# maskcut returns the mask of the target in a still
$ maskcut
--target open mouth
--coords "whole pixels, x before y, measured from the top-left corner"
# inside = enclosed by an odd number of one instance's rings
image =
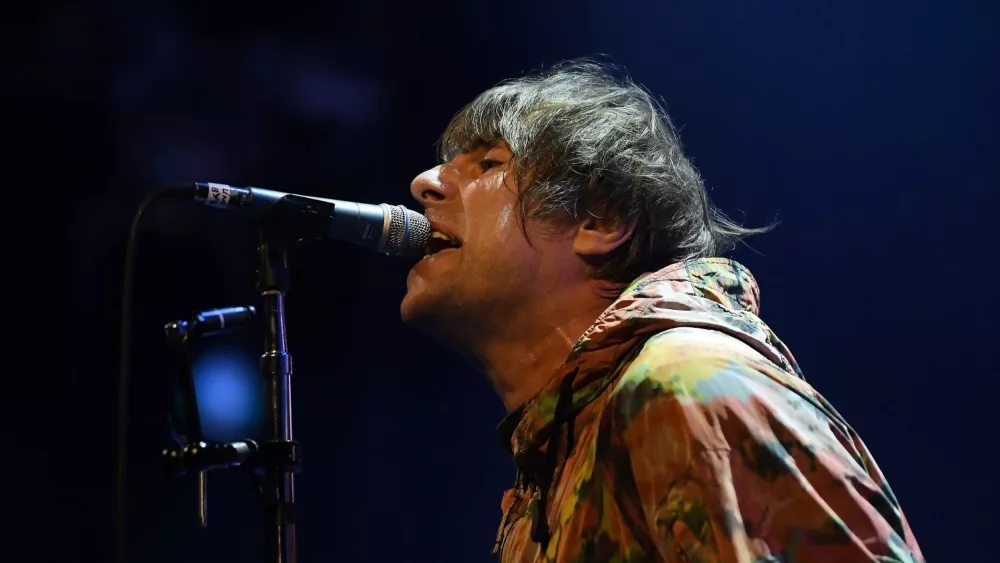
[[[461,247],[460,241],[446,234],[436,230],[432,230],[425,249],[425,256],[429,256],[448,249],[455,249]]]

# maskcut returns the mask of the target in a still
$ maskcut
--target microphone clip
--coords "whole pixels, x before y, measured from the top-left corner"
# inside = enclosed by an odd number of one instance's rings
[[[244,306],[204,310],[193,314],[190,321],[178,320],[167,323],[164,328],[167,339],[179,351],[180,359],[176,381],[177,399],[180,404],[176,406],[180,413],[169,415],[172,437],[177,446],[165,448],[160,456],[174,472],[196,471],[198,479],[198,508],[199,522],[202,527],[207,527],[207,470],[214,468],[234,466],[251,462],[276,462],[272,447],[262,449],[252,441],[229,444],[207,444],[204,440],[194,379],[192,371],[192,354],[191,345],[200,338],[234,332],[247,327],[258,317],[254,306]],[[293,460],[298,464],[297,449]]]
[[[190,320],[176,320],[164,325],[164,329],[169,342],[179,345],[185,339],[189,341],[194,338],[212,336],[233,332],[243,329],[257,319],[257,312],[255,306],[243,306],[204,310],[193,314]]]

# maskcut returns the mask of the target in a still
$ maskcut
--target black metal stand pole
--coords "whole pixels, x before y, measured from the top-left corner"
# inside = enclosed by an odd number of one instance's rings
[[[261,357],[260,372],[266,383],[267,420],[265,440],[274,444],[292,445],[293,438],[291,391],[292,359],[287,347],[287,341],[284,298],[289,286],[286,248],[278,237],[272,237],[266,225],[261,231],[259,250],[258,288],[261,294],[264,325],[264,351]],[[261,491],[263,495],[264,509],[265,563],[296,563],[294,467],[275,459],[259,468],[262,473]]]

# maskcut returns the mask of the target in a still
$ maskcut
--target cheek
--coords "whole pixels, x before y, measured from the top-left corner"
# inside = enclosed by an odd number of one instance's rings
[[[489,269],[495,272],[516,270],[518,262],[523,262],[531,248],[524,236],[520,222],[520,208],[517,204],[514,192],[501,182],[498,176],[470,186],[466,193],[466,217],[475,222],[469,225],[469,235],[476,254],[465,258],[478,262],[484,261],[490,264]]]
[[[517,216],[512,207],[508,206],[501,209],[496,217],[494,225],[498,240],[507,243],[511,242],[514,237],[520,235],[520,228],[517,220]]]
[[[465,258],[478,263],[485,263],[484,267],[495,275],[503,277],[514,276],[521,277],[519,273],[530,258],[531,249],[521,229],[517,211],[508,207],[493,211],[484,218],[484,224],[477,231],[474,243],[475,253]]]
[[[500,252],[513,258],[518,262],[527,262],[534,255],[535,251],[525,234],[521,223],[519,210],[514,207],[506,207],[499,211],[494,221],[495,240]]]

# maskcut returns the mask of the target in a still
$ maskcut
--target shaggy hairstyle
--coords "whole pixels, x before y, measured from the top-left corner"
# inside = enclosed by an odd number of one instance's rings
[[[522,229],[526,232],[528,218],[567,226],[577,223],[585,213],[617,225],[636,224],[630,241],[592,264],[594,277],[624,286],[642,274],[675,262],[721,255],[747,236],[768,231],[773,227],[745,228],[727,218],[710,203],[703,180],[684,153],[668,114],[651,94],[628,78],[616,79],[612,68],[592,61],[567,61],[537,74],[504,81],[479,95],[452,118],[439,142],[439,157],[444,161],[482,145],[506,141],[512,152],[517,178]]]

